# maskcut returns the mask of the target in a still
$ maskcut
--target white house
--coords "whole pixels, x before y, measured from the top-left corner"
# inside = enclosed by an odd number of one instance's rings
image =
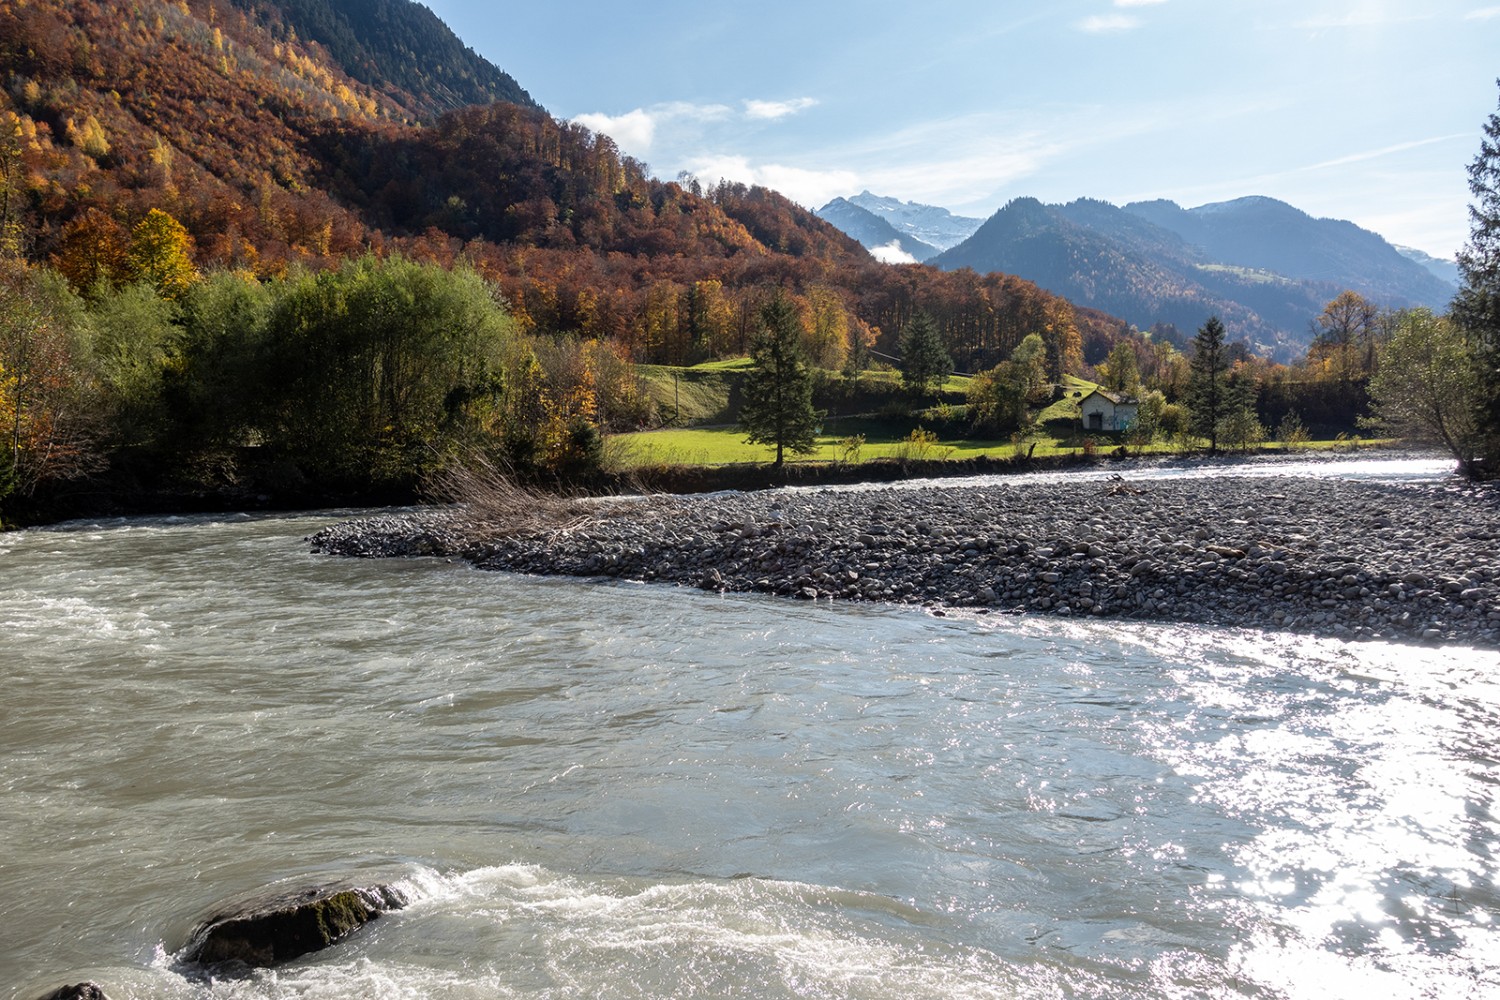
[[[1132,425],[1137,419],[1139,404],[1135,399],[1102,389],[1094,389],[1079,402],[1084,429],[1092,431],[1123,431]]]

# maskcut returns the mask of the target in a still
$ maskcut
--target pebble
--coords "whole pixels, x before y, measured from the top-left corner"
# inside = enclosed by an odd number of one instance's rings
[[[373,517],[331,526],[309,539],[315,551],[354,556],[438,555],[459,558],[491,570],[667,582],[714,591],[765,592],[809,600],[825,598],[1127,619],[1180,621],[1362,637],[1384,636],[1500,649],[1500,563],[1492,540],[1500,536],[1500,490],[1493,486],[1382,483],[1317,478],[1223,476],[1133,482],[1128,492],[1095,480],[724,493],[613,499],[582,524],[491,534],[468,528],[456,507]]]

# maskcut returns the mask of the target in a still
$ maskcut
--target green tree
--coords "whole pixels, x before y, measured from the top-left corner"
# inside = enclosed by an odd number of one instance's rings
[[[750,443],[773,445],[776,449],[775,466],[782,467],[786,450],[802,455],[815,451],[815,433],[823,415],[812,404],[813,378],[800,349],[801,327],[794,307],[780,292],[760,309],[759,328],[750,353],[754,366],[746,378],[739,422]]]
[[[1009,433],[1029,426],[1033,420],[1030,407],[1041,405],[1047,398],[1049,384],[1046,379],[1046,345],[1038,334],[1030,334],[1013,351],[1010,359],[976,376],[970,383],[968,398],[974,428],[996,433]]]
[[[0,261],[0,433],[7,458],[0,466],[11,491],[28,496],[45,483],[73,479],[102,468],[105,462],[99,444],[99,406],[97,384],[91,369],[86,334],[88,323],[82,304],[61,276],[47,268],[32,268],[21,261]]]
[[[1130,341],[1123,339],[1116,343],[1102,366],[1101,377],[1106,388],[1133,397],[1138,396],[1141,391],[1141,376],[1137,354],[1134,346]]]
[[[1209,439],[1210,453],[1218,452],[1219,425],[1229,410],[1229,394],[1228,375],[1230,364],[1225,341],[1225,328],[1217,316],[1212,316],[1198,331],[1194,339],[1187,396],[1191,419],[1190,427],[1193,432]]]
[[[1258,383],[1249,364],[1240,364],[1233,367],[1228,375],[1225,387],[1223,412],[1216,425],[1216,438],[1230,448],[1245,449],[1264,440],[1267,435],[1265,427],[1258,419],[1255,405],[1259,389]]]
[[[163,428],[164,417],[162,394],[166,372],[179,362],[176,342],[181,329],[175,324],[178,312],[175,302],[159,297],[153,287],[142,282],[117,289],[104,285],[95,286],[98,297],[90,310],[94,331],[93,352],[95,364],[108,396],[111,437],[116,444],[135,445],[152,443]]]
[[[394,259],[364,258],[346,262],[338,271],[295,278],[281,289],[268,315],[257,385],[262,398],[257,427],[305,472],[335,483],[406,484],[447,460],[454,449],[466,440],[474,405],[494,394],[506,344],[515,334],[492,286],[473,271]]]
[[[1486,461],[1481,465],[1470,461],[1467,473],[1492,478],[1500,476],[1500,109],[1484,123],[1480,151],[1468,169],[1470,191],[1474,199],[1470,206],[1470,237],[1457,258],[1463,282],[1451,310],[1454,321],[1468,334],[1479,362],[1476,424],[1486,429],[1484,450]]]
[[[907,323],[900,337],[902,384],[912,396],[921,397],[936,393],[953,369],[952,361],[944,346],[935,322],[925,311],[917,310]]]
[[[195,284],[179,302],[181,333],[177,344],[181,360],[164,372],[163,399],[169,416],[172,447],[185,454],[222,451],[248,443],[254,430],[256,416],[263,404],[266,384],[267,324],[273,301],[273,289],[252,277],[230,272],[217,272]]]
[[[1461,473],[1473,479],[1480,474],[1478,459],[1484,438],[1481,405],[1485,388],[1481,361],[1473,341],[1450,320],[1422,309],[1399,313],[1393,333],[1378,355],[1378,368],[1369,386],[1377,417],[1383,425],[1394,431],[1441,443],[1454,457]]]

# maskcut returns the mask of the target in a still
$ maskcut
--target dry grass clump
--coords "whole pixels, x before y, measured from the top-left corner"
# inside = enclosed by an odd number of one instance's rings
[[[457,505],[453,516],[456,524],[472,534],[493,538],[526,534],[570,532],[604,520],[639,512],[644,508],[639,504],[621,504],[615,498],[557,492],[521,483],[507,470],[498,466],[484,455],[472,454],[466,460],[451,464],[428,479],[427,492],[439,501]]]

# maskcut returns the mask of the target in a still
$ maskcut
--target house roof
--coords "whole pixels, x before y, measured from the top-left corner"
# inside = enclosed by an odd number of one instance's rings
[[[1129,405],[1134,406],[1139,405],[1139,400],[1134,397],[1100,388],[1096,388],[1080,400],[1080,404],[1095,395],[1101,396],[1115,405]]]

